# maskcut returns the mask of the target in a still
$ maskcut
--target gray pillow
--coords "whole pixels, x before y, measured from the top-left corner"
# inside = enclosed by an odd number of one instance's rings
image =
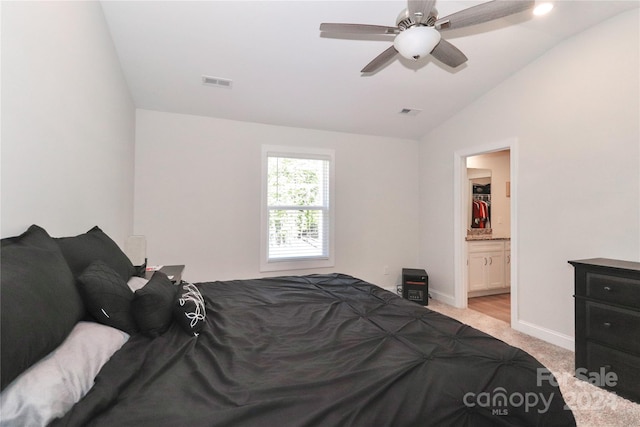
[[[84,322],[80,321],[73,329],[63,343],[52,352],[19,376],[2,392],[2,411],[0,417],[0,426],[46,426],[54,419],[62,416],[87,393],[94,383],[94,379],[104,364],[128,339],[129,335],[119,330],[93,322]]]
[[[156,337],[161,335],[167,331],[173,322],[173,305],[177,288],[165,274],[157,270],[145,286],[135,291],[134,298],[132,304],[132,313],[140,332],[150,337]]]
[[[85,233],[77,236],[57,238],[55,240],[58,244],[75,277],[78,277],[93,261],[100,260],[102,261],[119,274],[122,279],[126,281],[137,272],[129,259],[113,240],[107,235],[97,226]]]
[[[12,380],[62,343],[77,322],[83,317],[85,312],[82,300],[76,287],[74,278],[57,244],[44,229],[33,224],[25,233],[16,237],[2,239],[0,254],[1,258],[0,315],[1,389],[5,388]]]
[[[134,295],[124,279],[103,261],[98,260],[91,263],[78,278],[78,282],[81,294],[88,311],[97,321],[105,325],[114,327],[130,334],[138,330],[131,314],[131,305]]]

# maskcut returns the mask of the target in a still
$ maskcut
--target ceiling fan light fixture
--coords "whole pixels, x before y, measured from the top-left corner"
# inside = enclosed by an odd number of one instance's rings
[[[416,60],[430,53],[440,41],[441,37],[440,33],[432,27],[428,26],[415,26],[400,32],[394,39],[394,47],[402,56],[408,59]]]

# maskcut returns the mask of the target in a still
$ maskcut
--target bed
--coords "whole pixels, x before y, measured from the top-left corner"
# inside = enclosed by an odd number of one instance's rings
[[[21,236],[2,240],[2,410],[0,425],[109,426],[566,426],[576,425],[573,415],[537,360],[525,352],[481,332],[357,278],[339,273],[174,285],[158,272],[148,282],[133,275],[134,270],[114,243],[97,227],[82,235],[55,239],[40,227],[32,226]]]

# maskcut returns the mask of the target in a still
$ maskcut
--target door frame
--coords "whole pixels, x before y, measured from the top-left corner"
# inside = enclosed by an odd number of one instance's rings
[[[517,324],[518,318],[518,250],[517,225],[518,217],[517,213],[518,175],[518,138],[510,138],[505,140],[459,150],[454,153],[454,251],[454,300],[456,308],[467,308],[467,268],[466,243],[465,239],[467,227],[466,206],[469,197],[467,184],[466,157],[506,150],[510,150],[510,228],[511,250],[511,326]]]

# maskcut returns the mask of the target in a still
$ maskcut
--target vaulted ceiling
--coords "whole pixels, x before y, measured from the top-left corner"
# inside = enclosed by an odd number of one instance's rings
[[[394,36],[328,35],[319,31],[320,22],[343,22],[395,26],[397,15],[407,6],[405,1],[267,1],[103,1],[102,5],[126,79],[138,108],[287,126],[414,139],[419,139],[436,126],[565,39],[624,11],[639,7],[637,1],[555,1],[555,8],[547,16],[535,17],[529,11],[491,22],[443,33],[443,37],[466,54],[469,61],[455,70],[431,58],[423,58],[416,62],[404,59],[395,60],[373,74],[363,75],[360,71],[367,63],[392,44]],[[436,7],[441,17],[484,2],[437,0]],[[231,87],[203,85],[202,75],[231,80]],[[422,110],[416,115],[399,114],[402,109]]]

